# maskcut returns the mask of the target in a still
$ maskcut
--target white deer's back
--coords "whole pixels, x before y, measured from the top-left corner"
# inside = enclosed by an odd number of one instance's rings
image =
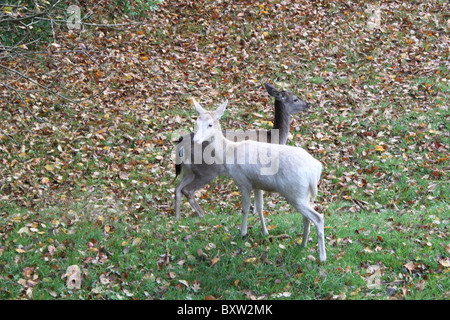
[[[301,190],[307,190],[310,183],[317,183],[322,170],[322,165],[319,161],[315,159],[302,148],[282,145],[261,143],[255,143],[252,141],[244,141],[227,145],[226,155],[227,159],[226,164],[229,173],[237,183],[252,189],[261,189],[267,191],[276,191],[281,193],[298,192]]]

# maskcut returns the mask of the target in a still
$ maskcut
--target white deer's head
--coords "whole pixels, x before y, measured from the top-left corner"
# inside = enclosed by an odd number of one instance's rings
[[[196,111],[198,112],[199,116],[196,122],[196,126],[195,133],[193,140],[195,143],[200,144],[214,136],[217,129],[220,133],[220,126],[218,121],[223,114],[228,103],[228,99],[223,103],[214,111],[207,111],[203,109],[197,101],[193,97],[193,101]]]

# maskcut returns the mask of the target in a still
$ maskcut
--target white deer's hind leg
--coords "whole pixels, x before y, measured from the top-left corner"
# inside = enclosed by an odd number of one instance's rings
[[[326,261],[326,256],[324,236],[324,218],[317,212],[313,209],[309,203],[308,199],[296,199],[292,201],[292,198],[290,202],[304,217],[304,218],[308,219],[315,225],[317,232],[318,239],[319,259],[322,262]],[[306,238],[304,234],[304,236],[302,246]]]
[[[310,227],[310,223],[309,219],[304,216],[303,217],[303,225],[304,229],[302,238],[302,247],[306,247],[309,237]]]

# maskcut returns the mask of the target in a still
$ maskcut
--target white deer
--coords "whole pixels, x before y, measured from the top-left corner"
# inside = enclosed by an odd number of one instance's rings
[[[221,164],[213,163],[207,164],[201,156],[199,162],[195,163],[195,153],[200,148],[195,148],[192,139],[195,134],[191,133],[180,138],[176,145],[176,179],[179,174],[183,172],[183,176],[175,190],[175,199],[174,206],[176,219],[180,219],[181,200],[183,194],[186,197],[192,207],[200,217],[204,217],[204,211],[196,201],[194,196],[195,192],[203,187],[218,176],[226,173],[225,167]],[[264,82],[264,86],[269,95],[275,98],[274,106],[275,114],[273,122],[273,127],[271,130],[241,131],[236,132],[230,131],[224,132],[227,139],[238,141],[249,139],[261,141],[265,138],[266,142],[284,144],[287,142],[290,128],[290,121],[291,115],[301,111],[308,110],[311,106],[291,92],[278,90],[272,85]],[[208,142],[205,141],[202,145],[201,155],[208,146]],[[254,209],[256,212],[256,205]]]
[[[303,215],[304,229],[302,243],[303,248],[307,245],[311,220],[316,227],[318,236],[319,258],[322,263],[326,260],[326,254],[324,240],[324,218],[312,208],[311,203],[317,194],[317,188],[322,170],[322,164],[315,159],[302,148],[247,140],[238,142],[234,142],[225,138],[220,127],[219,120],[225,111],[228,101],[226,101],[213,112],[205,111],[195,99],[193,99],[195,108],[199,115],[193,140],[196,144],[201,144],[205,141],[211,141],[210,145],[214,153],[213,157],[217,163],[223,163],[227,171],[239,188],[242,198],[243,220],[241,226],[241,235],[245,236],[247,232],[247,221],[250,204],[250,197],[253,189],[255,196],[256,210],[260,216],[263,235],[269,234],[264,222],[262,207],[263,198],[262,191],[276,192],[283,196],[293,207]]]

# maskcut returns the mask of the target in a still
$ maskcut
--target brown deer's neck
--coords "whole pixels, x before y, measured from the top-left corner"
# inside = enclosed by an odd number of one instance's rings
[[[286,110],[282,102],[275,100],[275,117],[273,123],[273,128],[271,129],[275,129],[279,130],[278,135],[279,133],[279,143],[282,144],[286,144],[290,128],[290,115]],[[272,136],[272,134],[269,135]]]

